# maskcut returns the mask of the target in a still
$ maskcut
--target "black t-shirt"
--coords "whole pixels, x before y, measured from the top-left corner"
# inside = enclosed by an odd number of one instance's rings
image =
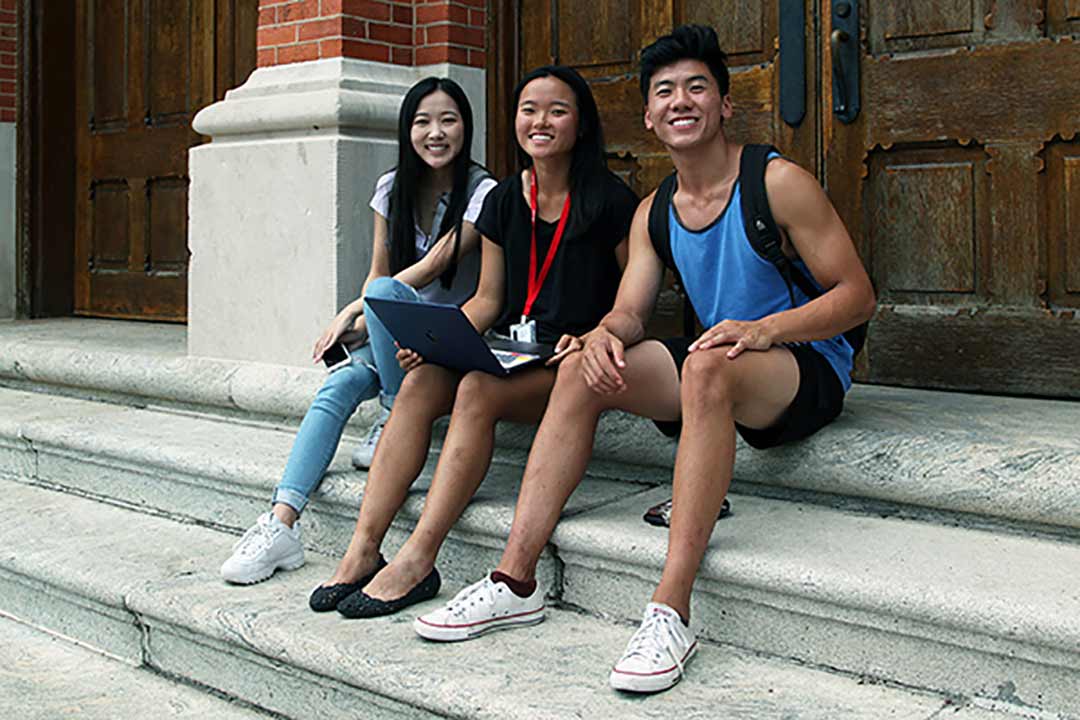
[[[530,314],[537,321],[538,338],[541,342],[554,343],[564,334],[579,335],[594,328],[613,305],[621,274],[613,250],[627,236],[638,201],[632,190],[615,175],[609,173],[603,193],[603,208],[587,227],[574,227],[573,214]],[[528,289],[531,235],[531,212],[527,201],[523,195],[521,173],[516,173],[502,181],[488,193],[475,227],[484,236],[504,248],[506,291],[503,312],[493,329],[508,335],[510,325],[520,321]],[[536,234],[538,271],[543,264],[558,224],[537,218]]]

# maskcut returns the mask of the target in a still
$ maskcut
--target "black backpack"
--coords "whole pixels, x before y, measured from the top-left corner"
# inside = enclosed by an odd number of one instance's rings
[[[765,169],[771,154],[780,154],[773,145],[750,144],[743,147],[738,180],[741,188],[741,210],[746,234],[755,252],[774,266],[784,279],[792,305],[796,306],[793,288],[796,284],[810,300],[817,298],[823,293],[809,277],[782,252],[780,233],[770,209],[765,186]],[[688,336],[694,335],[695,315],[672,255],[668,228],[668,209],[677,186],[677,175],[673,172],[663,180],[657,190],[649,211],[648,230],[653,247],[663,262],[675,274],[676,288],[684,302],[684,328]],[[865,323],[842,333],[857,355],[865,343],[867,327]]]

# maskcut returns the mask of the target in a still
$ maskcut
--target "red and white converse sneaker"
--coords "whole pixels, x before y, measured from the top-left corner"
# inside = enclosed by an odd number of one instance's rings
[[[467,640],[491,631],[532,625],[543,621],[545,610],[543,591],[538,584],[531,595],[525,598],[519,597],[503,582],[495,582],[488,576],[464,589],[442,608],[416,618],[413,628],[420,636],[430,640],[447,642]]]
[[[665,604],[652,602],[647,605],[642,623],[629,642],[624,653],[611,671],[609,682],[614,689],[631,692],[652,693],[669,689],[683,677],[686,665],[696,652],[697,644],[694,632],[684,625],[677,612]]]

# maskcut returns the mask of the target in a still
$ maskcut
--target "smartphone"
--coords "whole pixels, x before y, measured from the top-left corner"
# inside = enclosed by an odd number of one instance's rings
[[[327,368],[328,372],[332,372],[351,363],[352,359],[348,350],[342,343],[338,342],[326,349],[323,355],[323,361]]]

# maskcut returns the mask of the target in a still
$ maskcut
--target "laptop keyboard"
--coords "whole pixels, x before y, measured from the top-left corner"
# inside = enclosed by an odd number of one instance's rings
[[[504,369],[509,369],[522,364],[532,361],[538,356],[534,354],[519,353],[512,351],[492,349],[492,352]]]

